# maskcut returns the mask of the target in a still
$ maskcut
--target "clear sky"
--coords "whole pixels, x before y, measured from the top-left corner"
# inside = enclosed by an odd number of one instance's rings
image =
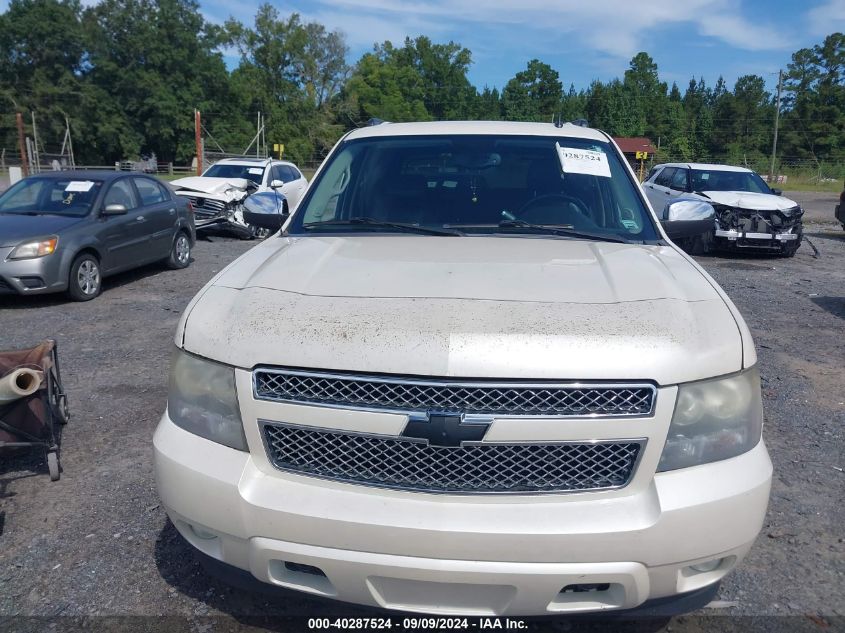
[[[500,87],[535,56],[557,69],[565,86],[587,87],[591,80],[621,77],[632,55],[644,49],[656,60],[663,81],[677,81],[683,91],[691,76],[703,76],[710,87],[722,74],[731,88],[737,76],[750,73],[762,75],[773,90],[778,68],[785,68],[793,51],[820,43],[826,34],[845,30],[845,0],[269,0],[284,15],[293,12],[345,33],[350,49],[349,62],[354,62],[377,42],[389,40],[400,44],[406,36],[427,35],[437,42],[456,41],[474,52],[470,78],[480,89],[485,85]],[[260,0],[198,0],[207,19],[219,23],[232,16],[250,25]],[[9,0],[0,0],[0,11],[5,9]],[[95,4],[97,0],[82,0],[85,5]],[[233,66],[238,60],[228,57],[227,62]]]
[[[295,11],[305,17],[346,33],[352,63],[377,42],[389,39],[395,43],[422,33],[439,42],[453,40],[472,50],[474,63],[469,78],[478,86],[502,86],[534,56],[557,69],[565,86],[574,83],[577,89],[586,87],[593,78],[605,80],[622,75],[632,55],[644,49],[656,60],[662,78],[670,83],[676,80],[683,91],[691,75],[702,76],[711,87],[721,73],[731,88],[736,77],[750,73],[761,74],[773,89],[778,68],[785,68],[793,51],[819,43],[828,33],[845,30],[845,0],[341,0],[271,0],[283,14]],[[222,21],[231,15],[250,24],[257,4],[222,0],[200,0],[205,15],[214,21]]]

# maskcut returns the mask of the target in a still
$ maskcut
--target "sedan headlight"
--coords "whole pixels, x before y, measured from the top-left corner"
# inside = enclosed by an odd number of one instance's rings
[[[12,252],[9,254],[8,259],[26,259],[43,257],[52,254],[56,249],[58,242],[58,236],[52,236],[44,240],[32,241],[20,244],[14,248]]]
[[[198,357],[178,349],[172,354],[168,401],[169,418],[177,425],[190,432],[218,443],[240,450],[247,450],[247,446],[235,388],[234,368]]]
[[[760,441],[762,429],[762,408],[760,379],[758,369],[754,367],[741,373],[728,377],[679,385],[676,404],[667,439],[657,471],[667,471],[730,458],[751,450]]]

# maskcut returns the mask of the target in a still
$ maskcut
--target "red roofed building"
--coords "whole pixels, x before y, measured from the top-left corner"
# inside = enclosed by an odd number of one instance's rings
[[[648,137],[614,137],[614,140],[629,160],[635,159],[636,153],[643,151],[647,152],[650,159],[656,151],[656,148]]]

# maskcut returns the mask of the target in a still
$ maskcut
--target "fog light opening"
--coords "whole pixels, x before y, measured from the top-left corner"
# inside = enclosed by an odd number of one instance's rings
[[[284,566],[288,571],[302,573],[317,576],[326,577],[326,574],[320,569],[314,566],[285,561]]]
[[[209,540],[216,539],[217,535],[206,530],[198,526],[192,525],[191,524],[190,528],[193,534],[198,538],[204,540]]]
[[[705,573],[713,571],[719,568],[722,564],[722,562],[726,559],[720,558],[688,566],[693,571],[699,573]]]
[[[582,584],[571,584],[566,586],[561,589],[560,593],[582,593],[601,592],[608,591],[610,587],[610,583],[586,583]]]

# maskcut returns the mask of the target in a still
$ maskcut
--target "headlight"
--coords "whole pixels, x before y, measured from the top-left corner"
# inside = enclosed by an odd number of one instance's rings
[[[679,385],[676,405],[666,442],[657,471],[667,471],[730,458],[751,450],[760,440],[762,429],[762,406],[760,381],[758,369],[754,367],[739,374],[725,378]]]
[[[793,217],[798,216],[803,214],[803,209],[799,206],[795,206],[781,211],[781,213],[786,217]]]
[[[44,240],[28,242],[18,245],[8,256],[9,259],[20,259],[37,258],[49,255],[56,251],[58,240],[58,236],[52,236]]]
[[[194,356],[178,349],[172,354],[168,401],[168,412],[171,420],[185,430],[218,443],[240,450],[247,450],[235,387],[234,368]]]

